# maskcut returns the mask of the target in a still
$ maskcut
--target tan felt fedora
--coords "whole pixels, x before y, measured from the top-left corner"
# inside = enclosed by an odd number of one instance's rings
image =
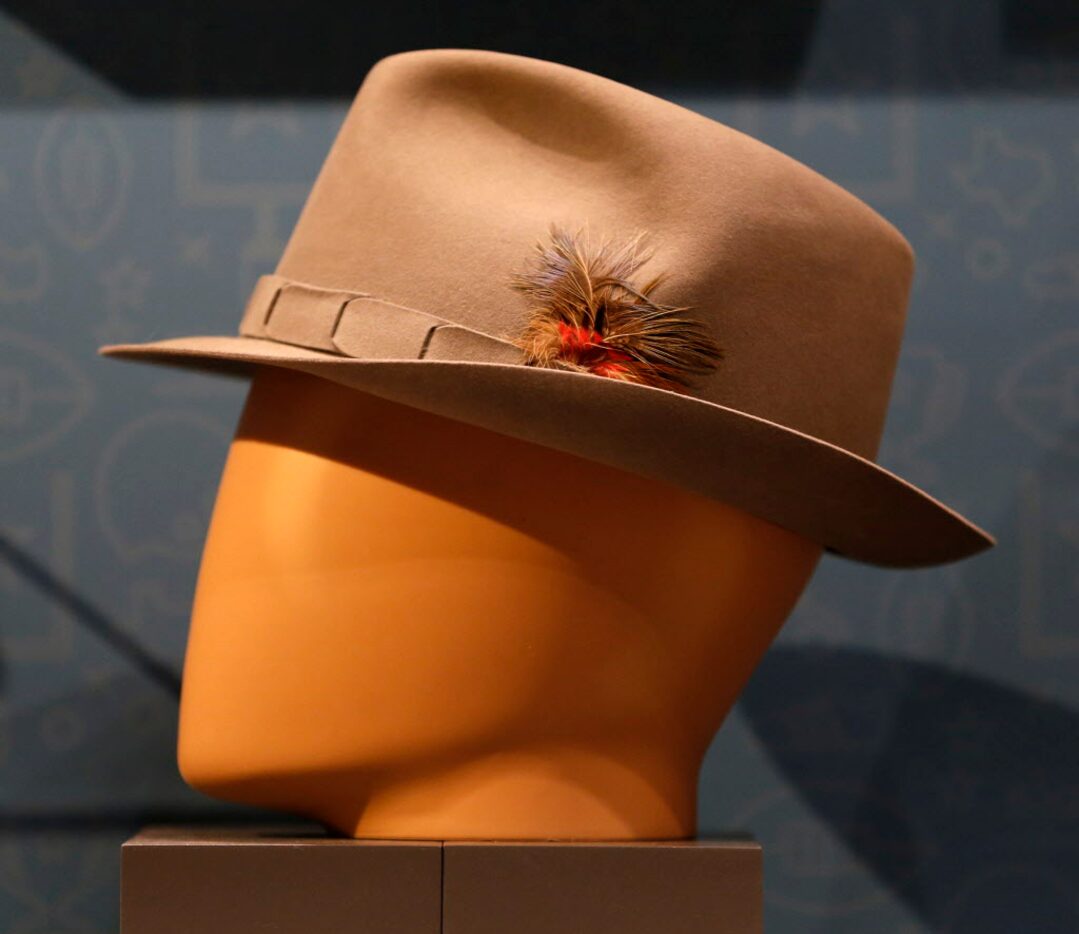
[[[382,397],[671,483],[729,503],[816,540],[835,553],[866,563],[914,567],[957,560],[995,544],[993,538],[952,509],[875,463],[903,331],[913,260],[909,244],[889,223],[852,195],[796,161],[728,127],[658,98],[578,70],[528,58],[479,51],[437,50],[394,55],[373,67],[350,108],[275,271],[256,282],[237,335],[184,337],[101,348],[108,356],[246,373],[254,363],[304,371]]]

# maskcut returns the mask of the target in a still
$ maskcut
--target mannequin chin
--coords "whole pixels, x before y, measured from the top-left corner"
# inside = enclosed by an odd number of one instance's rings
[[[694,835],[697,772],[712,737],[807,583],[822,552],[820,545],[733,507],[661,483],[396,404],[305,374],[267,367],[257,371],[224,472],[200,570],[184,673],[178,761],[186,781],[207,794],[310,816],[345,834],[361,837],[460,839],[630,839],[687,837]]]

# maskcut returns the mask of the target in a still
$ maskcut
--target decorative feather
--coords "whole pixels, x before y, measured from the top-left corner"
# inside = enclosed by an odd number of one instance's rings
[[[529,322],[514,343],[524,351],[527,365],[573,370],[670,389],[690,386],[692,377],[713,371],[723,354],[702,323],[684,314],[690,309],[655,303],[650,296],[663,280],[662,275],[636,286],[631,279],[650,257],[639,235],[623,243],[606,242],[594,247],[581,236],[553,226],[548,243],[538,243],[534,266],[526,273],[513,277],[512,286],[532,300]]]

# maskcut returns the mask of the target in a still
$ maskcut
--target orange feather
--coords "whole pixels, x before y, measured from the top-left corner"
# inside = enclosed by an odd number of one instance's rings
[[[639,236],[620,244],[609,241],[594,247],[581,236],[553,226],[548,243],[538,244],[534,264],[530,270],[513,278],[512,286],[532,300],[527,326],[514,343],[524,351],[526,364],[585,372],[670,389],[691,386],[692,378],[712,372],[724,354],[702,323],[686,315],[688,308],[659,304],[650,297],[662,280],[660,276],[638,286],[631,279],[650,257]]]

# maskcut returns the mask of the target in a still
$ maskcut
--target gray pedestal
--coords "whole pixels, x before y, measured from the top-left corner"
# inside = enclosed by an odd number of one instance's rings
[[[310,835],[297,835],[296,828],[251,827],[234,829],[148,828],[123,845],[122,859],[122,934],[293,934],[668,934],[760,934],[762,927],[761,849],[748,838],[619,843],[382,841],[331,838],[314,829]]]

